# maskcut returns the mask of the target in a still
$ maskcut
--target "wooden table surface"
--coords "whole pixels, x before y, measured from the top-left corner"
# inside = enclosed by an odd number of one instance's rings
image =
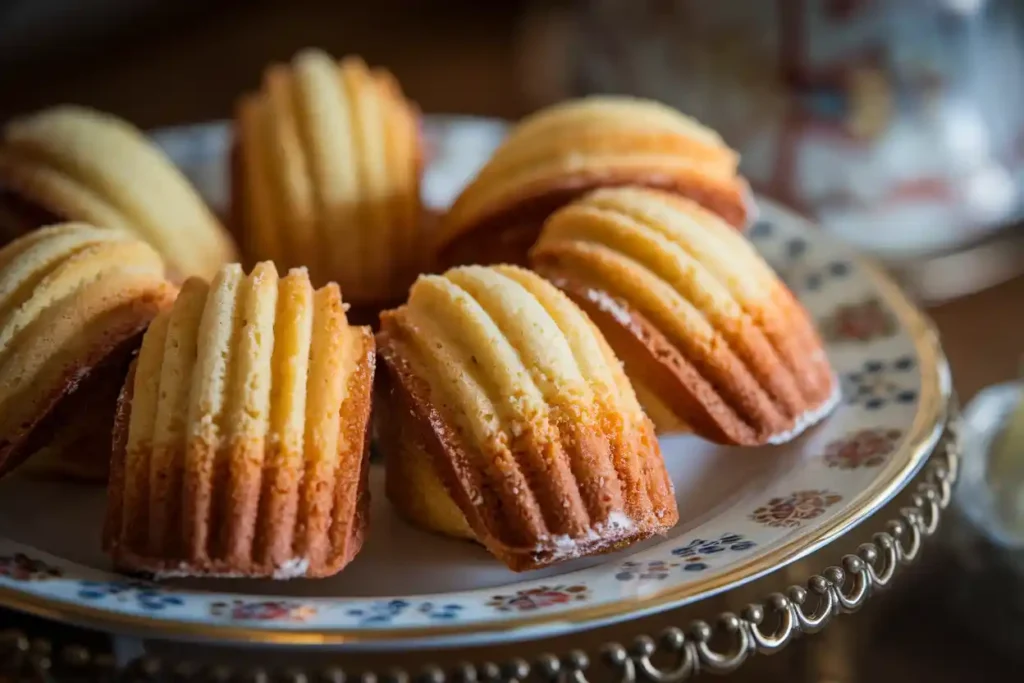
[[[362,53],[370,62],[388,65],[425,111],[472,113],[513,118],[533,108],[537,97],[548,97],[558,81],[525,84],[522,75],[536,69],[546,43],[530,33],[546,30],[541,22],[520,19],[512,3],[496,3],[483,11],[478,4],[458,2],[442,13],[440,4],[431,12],[411,10],[400,16],[374,11],[368,3],[353,9],[335,5],[257,3],[245,10],[233,8],[182,21],[147,34],[43,64],[20,74],[5,74],[0,118],[62,101],[80,102],[115,112],[147,128],[230,116],[236,94],[257,84],[263,64],[287,58],[299,47],[317,44],[337,54]],[[963,401],[969,400],[981,387],[1015,377],[1024,343],[1024,277],[976,294],[928,310],[938,326],[952,367],[955,385]],[[964,652],[942,651],[944,632],[941,619],[921,619],[907,615],[907,624],[886,630],[887,653],[861,663],[863,681],[927,680],[944,681],[976,680]],[[807,659],[814,661],[818,672],[805,680],[846,680],[841,660],[850,654],[846,627],[833,635],[809,640],[800,648]],[[774,665],[764,664],[765,680],[797,680]],[[934,595],[909,596],[910,613],[925,609]],[[848,619],[851,630],[874,621],[860,615]]]

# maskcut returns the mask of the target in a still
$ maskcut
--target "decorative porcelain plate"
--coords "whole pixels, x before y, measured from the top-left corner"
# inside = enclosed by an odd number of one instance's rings
[[[11,476],[0,482],[0,604],[46,616],[110,630],[167,638],[262,642],[268,644],[359,644],[366,647],[403,647],[532,638],[579,630],[689,603],[742,584],[795,560],[848,531],[898,492],[926,459],[942,428],[950,386],[947,368],[931,327],[890,281],[812,225],[769,202],[759,201],[759,217],[749,235],[818,321],[832,362],[842,378],[842,402],[828,419],[789,445],[745,450],[715,446],[687,436],[663,439],[662,446],[674,482],[682,521],[666,538],[654,539],[615,554],[569,562],[536,572],[512,574],[477,545],[433,536],[406,525],[389,508],[383,494],[383,471],[376,464],[370,477],[373,502],[369,539],[359,557],[336,578],[282,582],[243,580],[184,580],[155,584],[115,574],[98,546],[105,492],[100,488]],[[502,137],[503,125],[492,121],[445,117],[428,119],[429,165],[424,190],[429,204],[442,209]],[[155,136],[202,189],[214,207],[225,206],[228,129],[222,124],[161,131]]]

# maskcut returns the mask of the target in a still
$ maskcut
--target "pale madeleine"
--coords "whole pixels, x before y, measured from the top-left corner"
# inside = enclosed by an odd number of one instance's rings
[[[417,279],[407,305],[383,314],[379,341],[383,381],[378,403],[379,429],[387,463],[387,489],[390,500],[412,523],[446,534],[476,539],[513,570],[531,569],[565,559],[616,549],[673,527],[678,518],[674,495],[651,423],[643,413],[614,355],[590,321],[569,299],[537,275],[521,268],[471,266]]]
[[[62,224],[33,231],[0,249],[0,473],[8,471],[38,450],[49,451],[60,442],[74,441],[76,449],[53,453],[34,464],[58,473],[101,480],[106,476],[110,427],[117,393],[103,388],[118,383],[139,335],[159,312],[170,307],[177,289],[165,279],[163,262],[153,247],[127,233],[80,224]],[[43,421],[57,415],[61,418],[44,427]]]
[[[746,227],[749,209],[749,192],[745,181],[737,174],[738,155],[712,130],[668,106],[653,101],[623,96],[593,96],[548,107],[519,122],[442,218],[434,240],[442,264],[513,262],[522,264],[546,217],[557,208],[594,188],[628,185],[659,188],[696,200],[738,228]]]
[[[426,253],[420,234],[420,181],[422,158],[417,109],[404,96],[395,78],[384,69],[371,69],[358,57],[348,57],[338,62],[320,50],[303,50],[288,65],[276,64],[267,69],[261,89],[241,99],[237,112],[233,184],[235,228],[248,260],[272,260],[281,268],[306,266],[315,285],[337,281],[351,304],[366,305],[403,299],[409,285],[422,268]]]
[[[293,270],[281,279],[272,263],[263,262],[246,275],[238,264],[225,266],[210,285],[199,279],[187,280],[172,310],[159,316],[150,327],[122,395],[109,490],[105,545],[119,567],[162,575],[229,575],[285,577],[333,575],[352,559],[361,547],[367,523],[368,428],[375,342],[368,328],[349,327],[338,287],[333,283],[314,291],[305,270]]]
[[[6,232],[18,233],[60,220],[87,222],[100,227],[128,231],[153,246],[162,256],[173,276],[181,279],[194,275],[209,277],[236,254],[230,237],[186,178],[144,134],[129,123],[111,115],[78,106],[59,106],[8,122],[0,139],[0,220],[16,224],[3,226]]]

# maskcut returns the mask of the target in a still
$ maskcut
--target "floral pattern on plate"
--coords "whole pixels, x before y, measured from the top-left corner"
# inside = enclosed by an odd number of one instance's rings
[[[893,403],[910,404],[917,400],[919,392],[913,387],[915,362],[911,356],[901,356],[891,360],[873,359],[865,361],[860,368],[843,376],[843,395],[846,402],[873,411],[883,408]]]
[[[786,496],[773,498],[769,500],[766,504],[755,509],[751,515],[752,520],[767,526],[777,528],[793,528],[801,526],[803,522],[819,517],[828,509],[842,500],[842,495],[826,490],[804,490],[794,492]]]
[[[660,581],[668,578],[671,572],[680,566],[680,562],[662,560],[634,561],[629,560],[622,563],[615,578],[620,581]]]
[[[754,548],[757,544],[740,534],[726,533],[717,539],[709,540],[698,538],[692,540],[685,546],[676,548],[671,551],[672,555],[681,559],[683,571],[703,571],[709,568],[712,556],[727,552],[740,553]]]
[[[23,553],[16,553],[0,556],[0,576],[15,581],[23,582],[28,581],[45,581],[61,577],[63,573],[59,567],[53,566],[41,560],[32,558]]]
[[[786,285],[795,292],[818,292],[833,281],[846,278],[852,270],[850,263],[842,259],[834,259],[823,262],[808,257],[809,242],[804,236],[788,238],[785,243],[786,260],[781,264],[775,264],[779,275]]]
[[[898,429],[875,428],[859,430],[841,439],[835,440],[825,445],[824,458],[829,467],[850,470],[865,467],[877,467],[883,464],[888,456],[894,451],[904,432]]]
[[[448,603],[442,604],[429,601],[416,603],[408,600],[390,600],[386,601],[374,601],[364,607],[347,609],[346,614],[359,620],[360,625],[378,625],[390,623],[408,611],[413,611],[431,620],[446,621],[456,620],[463,609],[463,605],[456,603]]]
[[[824,341],[832,343],[843,343],[848,342],[863,343],[890,337],[898,331],[898,324],[892,314],[876,296],[856,303],[840,305],[820,322],[821,331]]]
[[[122,602],[134,602],[140,609],[148,611],[155,611],[184,605],[184,598],[149,582],[131,580],[109,581],[88,581],[81,581],[78,596],[84,600],[91,602],[104,601],[110,599]]]
[[[652,560],[642,561],[628,560],[621,563],[616,579],[620,581],[662,581],[669,577],[671,573],[677,569],[686,572],[702,572],[709,569],[715,563],[714,559],[725,555],[734,556],[755,548],[757,543],[740,534],[732,533],[724,533],[719,538],[710,540],[699,538],[692,539],[685,545],[671,549],[672,560]]]
[[[210,605],[210,615],[214,617],[233,621],[292,622],[305,622],[317,615],[317,607],[306,603],[280,600],[259,601],[234,600],[229,602],[215,602]]]
[[[495,595],[486,604],[499,612],[509,612],[514,611],[521,612],[538,610],[577,601],[586,601],[589,596],[589,589],[584,585],[558,585],[552,586],[543,585],[525,590],[520,590],[508,595]]]

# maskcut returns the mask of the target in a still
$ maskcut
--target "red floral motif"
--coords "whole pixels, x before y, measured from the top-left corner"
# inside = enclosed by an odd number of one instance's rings
[[[227,618],[236,621],[267,621],[290,622],[303,622],[315,615],[317,611],[315,607],[300,602],[282,601],[263,601],[249,602],[241,600],[237,600],[229,602],[215,602],[210,605],[211,616]]]
[[[842,496],[827,490],[806,490],[794,492],[784,497],[779,497],[769,500],[767,504],[757,508],[750,516],[752,520],[770,527],[781,528],[792,528],[800,526],[803,521],[815,518],[824,513],[826,509],[842,500]]]
[[[824,459],[830,468],[850,470],[881,466],[889,454],[893,452],[902,435],[902,431],[895,429],[865,429],[852,433],[844,438],[833,441],[825,446]]]
[[[823,335],[827,341],[834,342],[853,341],[862,342],[889,337],[897,331],[896,321],[878,298],[872,298],[862,302],[838,307],[831,316],[825,319],[821,326]]]
[[[11,556],[0,556],[0,577],[6,577],[16,581],[43,581],[61,577],[63,572],[58,568],[51,566],[41,560],[31,558],[23,554],[19,553]]]
[[[565,586],[560,585],[556,586],[540,586],[536,588],[519,591],[511,595],[495,595],[485,604],[501,612],[524,611],[530,611],[575,601],[583,601],[589,598],[589,589],[582,585],[575,585]]]

